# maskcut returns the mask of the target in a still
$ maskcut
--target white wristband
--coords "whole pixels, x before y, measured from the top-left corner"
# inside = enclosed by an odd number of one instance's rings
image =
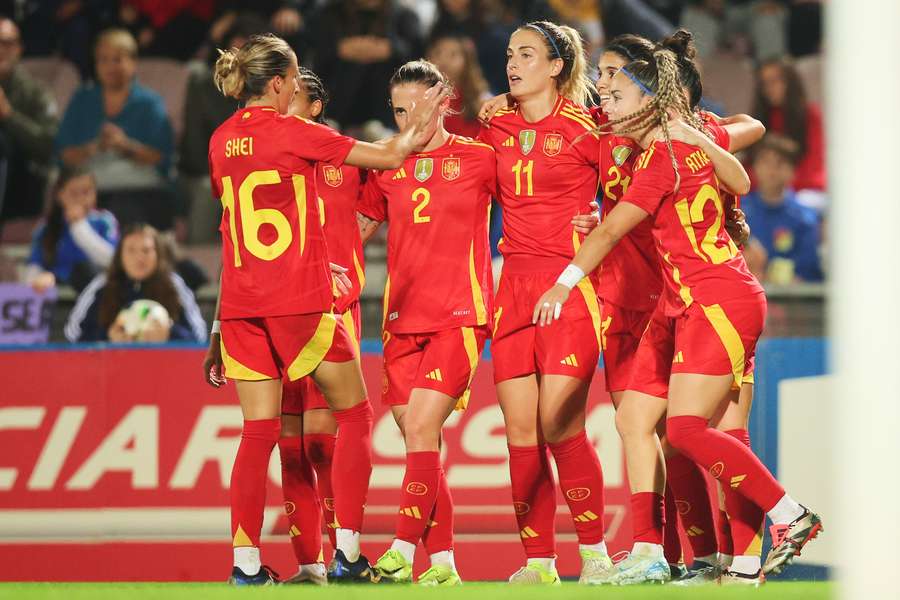
[[[580,268],[573,264],[569,264],[557,279],[557,283],[566,287],[571,290],[573,288],[585,277],[585,273]]]
[[[221,324],[220,320],[214,320],[212,326],[211,331],[211,335],[218,334],[220,334],[221,328]]]

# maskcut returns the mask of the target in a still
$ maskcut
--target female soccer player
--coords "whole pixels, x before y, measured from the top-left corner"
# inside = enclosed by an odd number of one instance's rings
[[[407,461],[395,538],[390,548],[373,566],[382,579],[394,582],[411,582],[415,547],[421,538],[433,564],[418,580],[423,585],[460,585],[452,550],[452,499],[440,460],[441,427],[454,408],[464,410],[468,399],[468,389],[487,336],[492,305],[492,286],[488,225],[491,196],[496,189],[495,152],[489,145],[446,132],[442,119],[449,109],[449,100],[429,126],[429,135],[400,168],[370,173],[358,211],[364,238],[371,237],[381,222],[388,222],[388,274],[384,302],[384,376],[383,401],[389,405],[406,441]],[[401,66],[390,80],[391,105],[398,128],[403,131],[410,127],[410,110],[433,85],[449,81],[433,64],[420,59]]]
[[[661,305],[642,338],[635,360],[631,388],[639,374],[646,385],[668,386],[667,436],[671,445],[766,511],[773,522],[773,546],[762,571],[779,573],[821,528],[820,517],[793,501],[747,447],[734,438],[710,428],[708,422],[726,400],[732,385],[739,389],[763,326],[766,297],[729,236],[723,230],[723,205],[702,134],[683,121],[669,125],[670,111],[699,126],[680,86],[676,56],[667,50],[656,50],[651,61],[638,61],[623,68],[614,78],[612,90],[611,125],[622,126],[618,134],[633,137],[646,151],[639,157],[632,186],[607,218],[587,239],[575,259],[534,307],[534,318],[541,326],[556,321],[571,290],[587,269],[594,269],[609,253],[619,239],[648,216],[654,215],[653,233],[663,265],[666,285]],[[637,552],[620,564],[612,583],[628,583],[661,579],[658,557]]]
[[[587,393],[600,351],[600,310],[593,281],[586,277],[578,285],[579,292],[567,305],[567,317],[550,328],[537,328],[532,321],[531,307],[539,294],[572,257],[582,241],[569,222],[574,215],[587,212],[597,187],[599,143],[591,117],[583,106],[591,93],[581,39],[575,30],[544,21],[526,24],[512,34],[507,51],[507,76],[516,107],[499,111],[479,136],[496,150],[500,202],[503,209],[503,238],[499,248],[505,258],[495,304],[492,350],[498,396],[504,416],[509,450],[513,501],[528,564],[510,577],[511,583],[558,583],[555,565],[555,493],[547,453],[548,445],[556,462],[562,489],[571,511],[582,557],[581,582],[598,582],[612,567],[604,541],[604,508],[602,471],[595,451],[584,430]]]
[[[224,50],[215,67],[215,82],[223,94],[240,99],[245,105],[217,129],[210,141],[210,167],[213,190],[223,203],[223,272],[220,299],[222,357],[226,376],[235,380],[245,422],[231,481],[233,543],[235,559],[232,581],[237,584],[267,584],[275,580],[270,570],[261,568],[258,549],[264,502],[266,473],[269,456],[279,437],[283,375],[293,380],[310,374],[324,394],[339,426],[333,458],[338,467],[334,481],[337,550],[330,577],[336,580],[369,580],[369,562],[359,554],[359,534],[371,466],[372,412],[350,338],[342,323],[332,315],[332,284],[318,209],[314,167],[317,162],[377,168],[396,168],[417,143],[446,93],[439,86],[411,112],[412,127],[381,146],[355,141],[318,124],[286,114],[299,85],[296,56],[285,41],[273,35],[252,36],[240,50]]]
[[[278,443],[282,467],[282,486],[289,523],[291,542],[300,569],[287,583],[326,583],[326,575],[322,552],[322,516],[326,525],[331,544],[335,548],[334,501],[331,472],[337,424],[323,395],[309,375],[295,381],[285,380],[282,395],[281,436]],[[335,300],[334,312],[346,327],[358,357],[361,330],[359,296],[365,281],[362,245],[356,217],[357,203],[361,189],[360,170],[351,166],[318,163],[316,167],[316,182],[319,199],[319,214],[324,230],[330,262],[347,268],[346,276],[350,284]],[[299,70],[300,88],[289,109],[288,113],[319,123],[324,123],[324,112],[328,97],[320,77],[302,66]]]

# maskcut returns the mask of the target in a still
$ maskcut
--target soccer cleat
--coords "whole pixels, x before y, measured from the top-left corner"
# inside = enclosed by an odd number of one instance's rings
[[[717,583],[723,572],[723,568],[717,564],[711,564],[701,561],[695,561],[690,570],[685,576],[678,580],[672,582],[673,585],[686,587],[713,584]]]
[[[685,577],[690,573],[686,566],[682,563],[669,563],[670,575],[670,581],[677,581]]]
[[[582,549],[579,551],[582,561],[582,568],[578,583],[580,584],[591,585],[599,585],[607,583],[610,576],[615,572],[615,568],[611,559],[607,554],[592,550]]]
[[[337,550],[331,563],[328,570],[327,577],[330,582],[335,584],[354,583],[376,583],[378,580],[366,557],[362,555],[354,562],[350,562],[341,550]]]
[[[781,573],[793,560],[795,556],[799,556],[803,547],[811,540],[817,537],[823,529],[820,517],[804,507],[804,513],[798,518],[788,525],[771,525],[770,530],[772,538],[772,546],[761,569],[764,575]]]
[[[749,575],[726,570],[722,575],[719,580],[720,585],[725,586],[734,586],[759,587],[765,583],[765,577],[760,569],[756,574]]]
[[[608,583],[615,585],[629,585],[649,583],[665,583],[670,580],[671,574],[669,566],[665,558],[633,554],[628,554],[622,561],[616,564],[616,570],[608,579]]]
[[[389,549],[384,553],[372,567],[376,575],[377,581],[383,583],[412,583],[412,564],[405,558],[401,552],[395,549]]]
[[[267,566],[263,565],[257,573],[251,576],[244,573],[242,569],[236,566],[233,568],[231,576],[228,581],[229,584],[237,586],[266,586],[278,584],[278,575],[272,569]]]
[[[308,569],[301,569],[292,577],[282,582],[283,585],[302,584],[312,584],[322,586],[326,586],[328,583],[326,570],[324,564],[317,564],[314,568]]]
[[[538,585],[561,585],[558,573],[555,567],[546,567],[537,563],[530,563],[516,571],[509,579],[509,583],[515,584]]]
[[[437,564],[432,566],[418,577],[418,584],[431,587],[436,586],[458,586],[463,584],[457,572],[452,566],[443,564]]]

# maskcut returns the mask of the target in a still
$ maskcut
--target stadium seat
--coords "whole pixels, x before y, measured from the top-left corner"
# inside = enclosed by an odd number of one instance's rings
[[[796,59],[795,64],[798,72],[805,86],[808,101],[821,105],[823,102],[823,60],[821,55],[810,55]]]
[[[71,97],[82,81],[77,70],[68,60],[57,57],[31,57],[22,59],[21,64],[29,74],[48,88],[56,102],[59,115],[61,116],[68,104]]]
[[[143,58],[138,60],[137,75],[139,81],[162,96],[177,141],[179,139],[183,128],[183,117],[186,94],[186,88],[189,71],[187,64],[170,59],[158,58]]]
[[[753,66],[749,59],[729,53],[721,52],[702,60],[702,70],[704,95],[723,104],[727,114],[750,113],[753,105],[754,86],[755,76]]]

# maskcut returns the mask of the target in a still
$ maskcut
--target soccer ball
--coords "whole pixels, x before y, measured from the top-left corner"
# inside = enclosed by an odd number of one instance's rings
[[[127,307],[121,310],[116,320],[121,321],[126,334],[132,337],[138,336],[147,330],[150,326],[155,324],[164,325],[169,325],[171,321],[168,311],[159,303],[155,301],[146,299],[140,299],[133,302]]]

